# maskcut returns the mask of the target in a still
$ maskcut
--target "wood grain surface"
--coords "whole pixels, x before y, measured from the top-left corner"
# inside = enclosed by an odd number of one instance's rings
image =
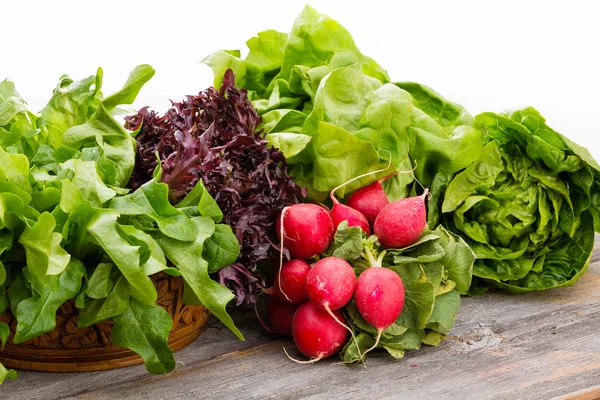
[[[298,365],[287,359],[282,349],[285,345],[293,355],[297,355],[291,342],[285,339],[273,339],[260,328],[252,310],[237,309],[233,317],[246,335],[246,342],[239,341],[217,321],[211,319],[207,329],[194,343],[177,353],[178,368],[166,376],[150,376],[142,366],[109,371],[85,373],[44,373],[20,371],[18,381],[6,383],[0,387],[0,399],[47,400],[64,398],[81,399],[241,399],[287,398],[320,399],[478,399],[600,399],[600,249],[596,248],[589,271],[575,287],[517,295],[494,291],[477,298],[463,298],[456,322],[447,340],[437,347],[428,347],[408,353],[403,360],[395,360],[382,354],[368,358],[367,368],[333,365],[337,360],[310,365]]]

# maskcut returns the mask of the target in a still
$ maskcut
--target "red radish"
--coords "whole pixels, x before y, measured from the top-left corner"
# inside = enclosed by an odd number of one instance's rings
[[[339,309],[346,305],[351,299],[354,292],[356,281],[356,277],[353,269],[347,261],[337,257],[326,257],[314,264],[307,276],[306,283],[306,288],[309,299],[317,308],[325,310],[340,326],[349,331],[358,349],[358,343],[351,328],[345,323],[337,317],[334,311]]]
[[[389,269],[380,267],[372,267],[363,272],[358,278],[354,295],[357,307],[361,314],[368,323],[378,329],[384,329],[392,325],[401,313],[404,303],[404,288],[402,280],[397,273]]]
[[[344,306],[351,300],[354,290],[356,281],[356,277],[353,269],[347,261],[337,257],[326,257],[315,263],[309,272],[306,278],[306,291],[311,302],[321,309],[328,310],[336,310]]]
[[[277,296],[281,300],[288,303],[297,304],[304,302],[309,299],[308,298],[305,284],[307,275],[311,268],[307,262],[297,259],[293,259],[284,264],[276,275],[273,287],[263,290],[265,293]]]
[[[339,201],[332,196],[332,200],[334,201],[334,205],[330,213],[332,219],[335,227],[337,228],[341,222],[348,221],[348,227],[357,226],[361,228],[369,237],[370,233],[370,227],[369,223],[364,215],[358,211],[352,208],[339,203]]]
[[[281,300],[275,296],[269,296],[267,307],[267,316],[272,332],[282,335],[291,336],[292,332],[292,321],[295,313],[299,306],[296,304],[290,304]]]
[[[349,227],[356,226],[360,227],[369,237],[370,235],[370,227],[369,223],[363,214],[359,211],[340,203],[335,196],[335,192],[340,188],[352,181],[352,179],[335,188],[330,193],[330,197],[333,203],[333,206],[330,212],[330,215],[333,221],[336,230],[341,222],[347,221]]]
[[[404,304],[404,288],[402,280],[394,271],[381,267],[371,267],[362,273],[357,280],[354,298],[358,309],[360,313],[367,322],[378,330],[376,342],[369,350],[365,351],[362,355],[377,347],[383,330],[392,325],[396,320],[402,311]]]
[[[391,203],[382,210],[377,217],[374,224],[374,232],[383,246],[390,248],[398,248],[407,246],[415,242],[423,232],[426,224],[426,217],[425,198],[429,192],[427,188],[422,195],[398,200]]]
[[[370,224],[374,224],[377,216],[390,203],[385,192],[381,181],[377,181],[377,182],[357,190],[352,193],[346,201],[346,205],[362,213]]]
[[[332,242],[335,229],[333,222],[326,209],[320,206],[313,204],[295,204],[284,209],[278,219],[276,227],[278,236],[283,237],[282,242],[284,246],[288,249],[292,257],[304,260],[308,260],[312,257],[325,251]]]
[[[332,316],[324,311],[318,309],[314,304],[308,302],[301,305],[295,313],[292,324],[292,336],[297,347],[300,352],[311,359],[311,363],[331,356],[340,351],[348,339],[348,333]],[[345,322],[345,319],[341,311],[338,310],[333,312],[336,319]]]

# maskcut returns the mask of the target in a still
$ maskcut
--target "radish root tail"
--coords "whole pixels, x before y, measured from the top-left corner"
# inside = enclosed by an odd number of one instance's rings
[[[361,356],[361,359],[364,359],[365,355],[376,348],[378,345],[380,341],[380,339],[382,335],[383,329],[378,329],[378,333],[375,344],[370,348],[365,351]],[[360,349],[359,350],[360,352]]]
[[[323,304],[326,311],[339,325],[343,327],[350,332],[353,341],[357,348],[358,354],[360,354],[360,359],[364,364],[364,360],[362,355],[360,351],[360,348],[357,340],[352,329],[347,325],[340,321],[327,304]]]
[[[281,285],[281,272],[283,264],[283,248],[284,244],[283,244],[285,232],[284,231],[284,219],[286,214],[289,207],[284,207],[281,214],[280,223],[280,256],[279,273],[277,274],[278,278],[278,285],[281,293],[284,295],[288,302],[292,302],[288,295],[284,291]]]
[[[261,317],[259,312],[258,311],[257,304],[260,297],[263,293],[262,292],[258,294],[256,300],[254,304],[254,308],[257,318],[259,322],[266,331],[270,333],[274,333],[274,332],[269,326],[265,324]]]
[[[315,363],[321,360],[322,358],[323,357],[312,358],[309,360],[301,361],[303,360],[298,360],[290,356],[284,346],[283,348],[284,352],[286,355],[290,360],[299,364],[310,364]]]

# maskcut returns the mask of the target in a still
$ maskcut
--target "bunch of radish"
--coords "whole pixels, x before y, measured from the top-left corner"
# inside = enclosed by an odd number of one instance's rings
[[[359,226],[368,237],[373,231],[383,248],[400,248],[414,243],[424,230],[426,223],[425,200],[427,189],[422,195],[389,202],[382,185],[380,181],[351,193],[344,206],[335,196],[336,188],[330,194],[333,205],[331,210],[316,204],[299,204],[287,207],[281,213],[277,226],[282,246],[288,249],[292,259],[282,265],[276,275],[273,287],[264,290],[269,296],[267,314],[271,331],[283,335],[291,335],[299,351],[313,362],[329,357],[339,352],[354,334],[341,310],[354,298],[358,310],[364,319],[378,331],[376,342],[370,349],[360,349],[355,341],[361,359],[369,351],[377,347],[383,331],[394,323],[401,313],[404,305],[404,287],[400,276],[392,270],[382,267],[381,262],[371,256],[367,256],[370,267],[357,277],[353,268],[346,260],[332,256],[320,257],[332,243],[336,229],[341,222],[347,221],[349,226]],[[308,263],[317,259],[312,265]]]

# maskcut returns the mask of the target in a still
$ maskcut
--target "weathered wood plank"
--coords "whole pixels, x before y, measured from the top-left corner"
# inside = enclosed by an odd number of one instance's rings
[[[351,367],[324,362],[310,366],[294,364],[285,357],[282,347],[294,348],[290,341],[282,339],[274,340],[262,331],[250,310],[237,310],[235,317],[246,335],[247,341],[241,342],[214,320],[197,341],[176,355],[177,360],[184,364],[167,376],[149,376],[143,366],[111,371],[76,374],[52,374],[21,372],[18,381],[5,383],[0,390],[2,399],[21,399],[25,400],[66,398],[97,399],[120,399],[267,398],[308,398],[355,397],[428,399],[433,398],[513,399],[517,398],[540,399],[558,398],[575,393],[585,399],[594,395],[594,386],[600,385],[600,252],[596,251],[589,271],[575,287],[517,295],[495,292],[476,298],[464,298],[454,327],[449,338],[438,347],[409,352],[403,360],[394,360],[384,355],[368,358],[367,368]]]

